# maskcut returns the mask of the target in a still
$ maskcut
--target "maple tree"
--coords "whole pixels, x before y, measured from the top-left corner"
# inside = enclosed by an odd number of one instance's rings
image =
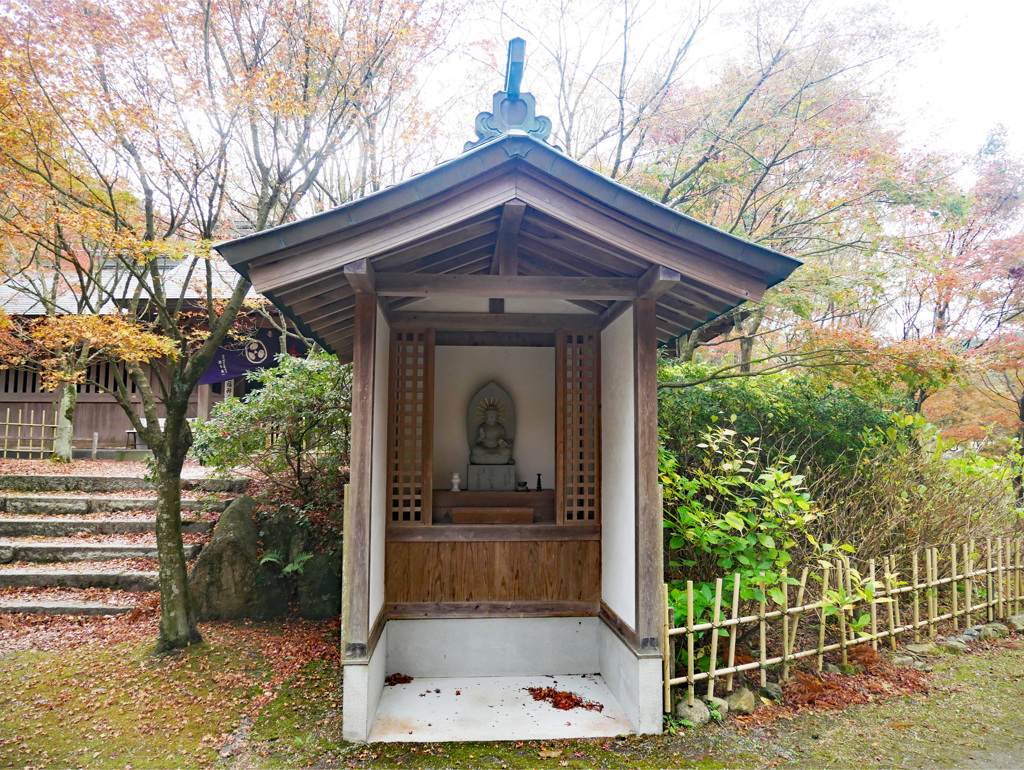
[[[62,321],[34,326],[40,348],[59,343],[121,361],[107,390],[116,399],[153,452],[158,495],[157,536],[161,598],[160,647],[180,647],[200,640],[188,592],[180,522],[181,469],[193,439],[186,418],[190,394],[235,324],[250,286],[222,268],[209,248],[212,240],[230,234],[229,225],[258,231],[310,212],[308,198],[327,166],[361,124],[369,95],[401,91],[409,81],[411,64],[429,52],[445,7],[421,0],[379,2],[290,0],[90,3],[73,0],[26,0],[11,5],[1,34],[6,56],[0,63],[0,166],[23,190],[21,205],[3,207],[0,217],[9,236],[17,238],[25,263],[44,252],[43,273],[75,276],[93,314],[114,314],[123,320],[91,326]],[[117,334],[132,327],[154,332],[168,343],[156,365],[146,368],[138,354],[146,337],[135,333],[132,351],[117,345]],[[81,376],[81,357],[77,367],[49,366],[49,377],[71,383]],[[140,394],[142,415],[126,396],[129,380]],[[117,267],[118,281],[101,282],[104,267]],[[102,344],[86,332],[104,331]]]

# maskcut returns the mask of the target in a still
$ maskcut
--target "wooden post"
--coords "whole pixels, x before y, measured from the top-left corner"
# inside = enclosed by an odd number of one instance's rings
[[[727,676],[727,681],[726,686],[727,692],[731,692],[733,688],[733,675],[732,670],[735,665],[735,656],[736,644],[738,633],[738,625],[731,625],[729,632],[730,639],[729,648],[728,668],[730,672]],[[733,597],[731,615],[731,620],[736,620],[739,616],[739,608],[740,590],[741,586],[739,573],[734,573]]]
[[[723,582],[722,578],[717,578],[716,582],[714,607],[713,612],[712,635],[710,650],[709,677],[707,694],[709,698],[715,696],[717,659],[717,651],[719,635],[719,625]]]
[[[371,619],[369,615],[370,551],[370,529],[374,393],[377,303],[374,295],[358,291],[355,296],[355,333],[353,359],[351,455],[351,501],[348,519],[345,523],[345,539],[349,545],[343,567],[348,597],[346,630],[348,635],[343,640],[343,659],[363,659],[369,654],[368,645]]]
[[[825,638],[825,625],[826,617],[824,607],[822,607],[819,625],[819,638],[817,650],[817,666],[819,673],[823,667],[823,653]],[[827,599],[829,580],[830,565],[826,562],[823,566],[822,589],[822,602],[824,603]]]
[[[6,459],[8,450],[8,440],[9,438],[11,425],[10,424],[10,408],[7,406],[6,410],[4,442],[4,453],[3,455]]]
[[[640,652],[656,651],[658,622],[657,589],[664,579],[662,566],[663,542],[663,513],[659,506],[658,467],[657,334],[655,300],[637,300],[634,310],[634,356],[636,519],[635,531],[637,638]]]
[[[687,651],[688,655],[687,664],[687,691],[688,705],[694,706],[694,637],[693,628],[694,624],[693,611],[693,581],[687,581]]]

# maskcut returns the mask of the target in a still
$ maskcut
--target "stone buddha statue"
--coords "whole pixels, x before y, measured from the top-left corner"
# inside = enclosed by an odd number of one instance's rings
[[[478,426],[476,440],[470,451],[470,463],[477,465],[505,465],[512,463],[512,442],[508,439],[506,430],[500,419],[500,412],[497,405],[488,405],[484,410],[484,420]]]

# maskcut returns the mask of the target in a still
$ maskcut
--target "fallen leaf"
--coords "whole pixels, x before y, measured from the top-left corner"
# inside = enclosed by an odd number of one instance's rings
[[[538,757],[542,759],[555,758],[560,757],[563,752],[561,749],[554,749],[550,750],[546,749],[543,749],[538,752]]]

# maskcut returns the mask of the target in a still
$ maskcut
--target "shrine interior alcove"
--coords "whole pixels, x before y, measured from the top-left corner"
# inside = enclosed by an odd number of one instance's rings
[[[401,183],[313,217],[217,246],[227,261],[319,344],[353,366],[351,482],[346,495],[341,639],[345,686],[343,732],[347,740],[523,739],[660,732],[663,690],[662,517],[657,471],[657,347],[749,300],[756,300],[799,265],[793,258],[751,244],[672,211],[574,161],[546,142],[551,122],[535,115],[533,97],[519,90],[523,61],[513,41],[505,90],[494,95],[494,111],[477,117],[477,137],[459,157]],[[607,721],[528,723],[512,715],[489,722],[484,735],[472,731],[485,711],[549,675],[575,678],[605,701]],[[515,404],[510,465],[499,431],[489,422],[474,450],[468,416],[473,395],[493,381]],[[383,685],[394,672],[458,684],[481,700],[450,701],[443,719],[402,688]],[[501,469],[474,475],[527,484],[529,491],[451,491],[452,472],[466,473],[473,453]]]

